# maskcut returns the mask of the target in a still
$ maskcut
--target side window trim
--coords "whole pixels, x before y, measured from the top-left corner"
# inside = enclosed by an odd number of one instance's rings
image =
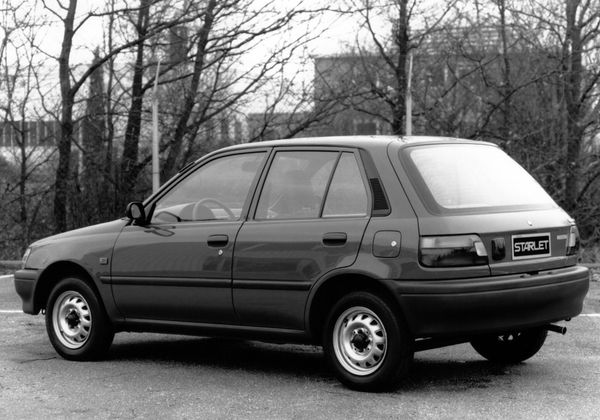
[[[245,201],[241,219],[242,221],[246,221],[250,219],[254,219],[254,215],[257,203],[264,184],[264,181],[268,173],[271,163],[276,152],[272,146],[266,150],[266,155],[261,169],[257,173],[250,189],[250,193]],[[251,213],[253,217],[250,217]]]
[[[371,216],[388,216],[391,212],[390,202],[378,171],[369,152],[363,149],[359,149],[360,158],[359,160],[363,166],[363,169],[367,178],[367,190],[370,197],[370,208]],[[378,203],[377,209],[376,207],[376,203]]]
[[[323,218],[323,213],[326,202],[328,197],[331,184],[337,169],[343,152],[338,151],[338,153],[327,183],[320,205],[320,209],[317,218],[319,219]]]
[[[265,164],[261,173],[254,191],[250,205],[248,211],[248,216],[247,220],[251,220],[256,221],[256,213],[259,201],[264,189],[266,179],[272,166],[273,161],[277,152],[280,150],[287,150],[284,148],[275,147],[271,150],[266,160]]]

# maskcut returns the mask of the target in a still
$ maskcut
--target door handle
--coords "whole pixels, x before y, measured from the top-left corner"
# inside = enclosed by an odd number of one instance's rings
[[[323,234],[323,238],[322,241],[323,245],[328,246],[341,246],[345,244],[347,240],[347,234],[343,232],[331,232]]]
[[[223,247],[227,245],[229,239],[227,235],[219,234],[215,234],[217,235],[210,235],[207,240],[207,242],[208,246],[215,247]]]

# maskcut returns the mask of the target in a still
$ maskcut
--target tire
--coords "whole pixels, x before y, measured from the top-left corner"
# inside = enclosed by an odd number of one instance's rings
[[[67,277],[60,281],[51,292],[47,303],[45,319],[47,332],[51,343],[59,355],[66,359],[81,361],[102,359],[106,354],[114,337],[114,332],[105,311],[96,294],[86,282],[76,277]]]
[[[408,372],[414,356],[413,342],[402,320],[386,302],[376,295],[366,292],[355,292],[345,296],[338,301],[329,314],[324,332],[323,343],[326,359],[339,380],[350,388],[362,391],[381,391],[393,389]]]
[[[484,336],[476,339],[471,342],[472,347],[482,356],[491,362],[500,363],[515,364],[527,360],[538,352],[543,345],[547,336],[547,330],[543,328],[538,328],[518,332],[495,335]]]

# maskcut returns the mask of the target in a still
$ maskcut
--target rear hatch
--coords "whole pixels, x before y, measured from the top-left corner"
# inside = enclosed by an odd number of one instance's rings
[[[419,217],[419,226],[421,238],[432,238],[448,236],[463,236],[472,235],[480,239],[484,246],[487,256],[487,263],[491,275],[498,275],[516,273],[531,273],[573,265],[575,261],[567,256],[567,247],[571,225],[567,215],[560,209],[544,210],[482,214],[473,214],[461,216],[453,215],[430,217],[432,216]]]
[[[421,267],[432,276],[456,278],[462,276],[481,275],[486,270],[489,276],[519,273],[532,273],[575,265],[578,242],[578,234],[573,221],[526,171],[497,147],[488,143],[461,141],[411,145],[400,150],[399,158],[409,178],[413,197],[411,201],[419,220],[420,241],[419,256]]]

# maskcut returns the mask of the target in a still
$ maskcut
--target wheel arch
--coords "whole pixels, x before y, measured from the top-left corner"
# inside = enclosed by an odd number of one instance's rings
[[[322,339],[322,335],[327,317],[331,308],[339,298],[349,293],[356,291],[363,291],[372,293],[386,301],[398,315],[404,319],[404,313],[399,302],[395,297],[391,289],[382,282],[366,274],[357,272],[347,272],[345,273],[339,273],[323,280],[314,287],[309,296],[306,313],[306,323],[309,335],[314,343],[320,343]]]
[[[45,308],[47,301],[52,290],[61,280],[67,276],[74,276],[79,278],[85,282],[95,293],[100,303],[104,306],[104,303],[91,274],[82,266],[76,263],[69,261],[58,261],[53,263],[44,269],[37,281],[34,297],[34,310],[36,313]]]

